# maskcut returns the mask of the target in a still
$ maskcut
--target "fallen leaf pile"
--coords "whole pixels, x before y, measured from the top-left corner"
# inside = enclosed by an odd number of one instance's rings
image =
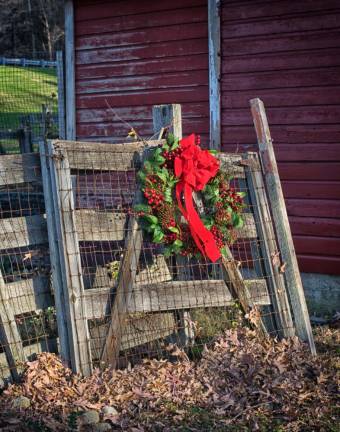
[[[96,370],[92,377],[82,378],[71,373],[54,354],[41,353],[35,361],[29,362],[22,384],[10,386],[2,395],[0,402],[3,413],[0,417],[0,431],[43,430],[49,431],[88,430],[77,419],[82,412],[95,409],[100,415],[101,421],[109,424],[112,430],[141,431],[206,431],[249,430],[282,431],[337,430],[336,407],[339,378],[335,356],[322,354],[316,357],[310,355],[305,345],[294,339],[277,342],[271,339],[259,338],[254,331],[244,328],[229,330],[210,347],[205,349],[201,361],[193,362],[177,349],[178,360],[173,362],[165,360],[148,360],[130,370],[102,371]],[[13,401],[23,396],[31,401],[29,408],[17,410],[13,419]],[[336,346],[340,339],[338,331],[322,330],[330,333],[322,335],[323,340],[328,335]],[[33,425],[43,425],[41,429],[29,429]],[[107,407],[113,407],[113,413]]]

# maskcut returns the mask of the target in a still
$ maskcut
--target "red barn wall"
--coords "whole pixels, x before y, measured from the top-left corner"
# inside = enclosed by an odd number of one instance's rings
[[[125,139],[129,130],[127,125],[117,118],[107,106],[106,100],[120,118],[130,123],[143,138],[148,138],[153,134],[152,121],[152,104],[182,103],[183,133],[196,132],[207,138],[209,131],[208,48],[207,31],[207,9],[205,0],[164,0],[157,2],[152,0],[106,1],[87,1],[77,0],[75,4],[75,32],[77,139],[112,141]]]
[[[256,139],[248,104],[249,99],[259,97],[264,101],[272,133],[288,211],[301,270],[307,272],[340,274],[340,33],[340,4],[338,0],[275,0],[227,1],[221,2],[222,62],[221,92],[222,110],[222,149],[231,151],[254,148]],[[120,1],[98,0],[75,0],[75,34],[77,139],[108,141],[120,141],[126,137],[129,128],[107,108],[106,100],[120,117],[134,126],[142,136],[148,138],[153,134],[151,109],[153,104],[170,103],[182,103],[184,133],[196,132],[202,134],[203,142],[207,143],[209,128],[209,116],[207,2],[203,0],[132,0]]]
[[[222,1],[221,19],[222,45],[222,138],[223,150],[232,151],[236,149],[252,148],[256,138],[249,110],[249,99],[259,97],[264,101],[271,130],[289,216],[301,270],[309,272],[340,274],[340,4],[339,0],[263,1],[238,1]]]

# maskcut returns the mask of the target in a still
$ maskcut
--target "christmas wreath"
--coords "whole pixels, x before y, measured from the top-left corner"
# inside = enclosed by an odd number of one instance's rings
[[[230,185],[231,177],[219,169],[219,160],[215,157],[216,151],[200,149],[200,138],[193,134],[181,140],[175,138],[172,134],[168,134],[166,141],[160,146],[152,150],[149,157],[145,160],[142,169],[138,172],[138,176],[143,194],[144,202],[135,206],[134,210],[139,217],[143,230],[152,238],[152,242],[164,245],[166,257],[176,253],[185,256],[204,256],[214,262],[225,254],[225,246],[233,243],[237,237],[237,230],[243,226],[242,212],[244,207],[244,192],[238,192]]]

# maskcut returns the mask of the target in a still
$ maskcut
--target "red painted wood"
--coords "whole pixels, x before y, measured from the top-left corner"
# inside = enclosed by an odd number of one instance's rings
[[[284,193],[300,264],[303,271],[308,271],[340,274],[340,185],[340,3],[333,0],[303,0],[296,2],[279,0],[275,1],[256,1],[222,2],[222,75],[221,80],[222,96],[222,133],[223,151],[233,151],[256,150],[256,138],[249,110],[249,99],[260,97],[265,104]]]
[[[270,107],[266,110],[269,123],[279,125],[304,124],[306,125],[318,123],[327,124],[327,123],[336,124],[340,122],[340,106],[334,105],[327,106],[312,106],[290,107],[278,107],[272,108]],[[236,124],[241,125],[245,125],[249,124],[249,118],[250,116],[249,109],[226,109],[222,111],[222,124],[227,126]]]
[[[75,2],[76,89],[77,133],[78,138],[109,142],[118,142],[126,139],[128,126],[120,121],[107,107],[106,100],[118,116],[135,127],[142,136],[148,138],[153,134],[152,117],[152,104],[182,103],[183,129],[184,134],[194,131],[201,134],[203,143],[207,145],[207,139],[209,132],[209,112],[207,18],[207,9],[205,0],[165,0],[161,2],[132,0],[124,1],[103,1],[89,0]]]
[[[246,73],[225,74],[222,78],[222,91],[236,91],[238,87],[241,90],[258,90],[256,91],[267,89],[294,88],[316,86],[340,86],[339,67],[331,67],[329,68],[302,69],[273,72],[274,71],[264,72]],[[340,38],[340,32],[338,37]]]
[[[261,89],[261,98],[264,102],[267,109],[274,107],[287,107],[311,106],[315,105],[319,106],[330,105],[337,105],[340,98],[340,86],[330,86],[326,87],[311,87],[307,92],[305,87],[296,88],[287,88]],[[233,91],[229,90],[227,99],[225,98],[224,109],[231,109],[240,108],[249,109],[249,101],[254,95],[254,90],[241,90]],[[340,64],[340,56],[339,58],[339,66]]]
[[[331,199],[340,199],[340,182],[314,181],[283,181],[282,183],[283,191],[285,198],[292,198]]]
[[[321,237],[303,236],[295,235],[294,239],[294,243],[296,250],[298,254],[314,254],[321,255],[340,256],[340,238]]]
[[[290,224],[293,235],[319,236],[321,231],[324,237],[336,237],[340,238],[340,219],[320,218],[304,217],[300,217],[290,216]]]
[[[316,125],[308,125],[308,128],[304,125],[286,125],[283,127],[279,125],[271,124],[270,127],[272,137],[274,142],[274,146],[279,143],[287,144],[288,143],[302,143],[306,144],[311,143],[340,143],[340,125],[324,125],[320,124]],[[256,143],[256,135],[250,121],[249,124],[242,126],[238,125],[226,126],[222,127],[222,144],[245,144],[250,145]],[[256,93],[258,96],[262,93]]]
[[[169,6],[169,2],[164,1],[156,3],[154,0],[143,0],[143,3],[139,0],[126,1],[124,0],[119,1],[105,0],[101,0],[100,5],[94,0],[76,0],[75,17],[75,22],[84,20],[105,18],[111,16],[120,16],[124,17],[128,15],[133,15],[143,13],[148,10],[153,11],[162,11],[171,8],[176,10],[196,6],[205,5],[205,0],[173,0]]]
[[[173,24],[180,24],[184,25],[188,23],[196,22],[200,22],[203,24],[207,19],[207,8],[204,6],[193,7],[184,9],[179,14],[177,9],[153,12],[152,9],[145,9],[145,3],[144,5],[144,13],[122,17],[121,14],[100,19],[91,19],[91,17],[86,21],[77,22],[77,35],[81,36],[86,35],[98,34],[114,32],[121,32],[156,27],[158,27],[160,32],[162,32],[163,27]],[[166,34],[163,35],[166,41]],[[147,12],[147,20],[145,15]]]
[[[316,179],[321,180],[340,180],[340,163],[336,162],[332,163],[330,162],[324,163],[310,162],[298,163],[300,162],[294,163],[282,162],[279,166],[279,172],[281,180],[312,180]]]
[[[167,27],[162,29],[166,32],[166,39],[164,39],[163,31],[161,31],[158,27],[147,29],[138,30],[138,31],[133,30],[128,32],[108,33],[90,36],[86,35],[78,38],[76,48],[79,50],[104,48],[104,47],[108,48],[122,45],[126,46],[131,45],[136,45],[161,42],[165,40],[167,41],[189,39],[195,39],[204,37],[207,38],[207,28],[200,23],[193,23],[184,25],[180,24]]]
[[[118,61],[111,62],[99,65],[82,65],[76,66],[76,76],[78,80],[100,78],[111,78],[115,76],[119,77],[124,76],[133,76],[149,74],[158,74],[166,72],[173,72],[178,70],[183,71],[188,71],[208,68],[208,58],[206,52],[202,54],[192,54],[189,59],[187,56],[179,56],[167,58],[133,60],[133,62],[129,61],[120,62]]]
[[[333,275],[338,275],[340,266],[340,258],[333,256],[308,255],[307,255],[297,255],[299,266],[301,271],[315,273],[323,273]]]
[[[267,18],[282,16],[299,13],[305,13],[306,11],[313,12],[326,10],[339,9],[339,4],[338,0],[325,0],[321,2],[312,0],[300,0],[297,2],[288,2],[285,0],[279,1],[271,1],[269,8],[267,2],[239,1],[230,5],[227,2],[222,9],[222,17],[223,21],[232,21],[236,20],[241,21],[247,19],[253,19],[266,17]]]
[[[286,199],[287,212],[289,216],[311,217],[332,218],[339,218],[340,210],[340,200],[325,200],[303,199]],[[322,235],[322,231],[320,228],[320,235]]]
[[[231,56],[236,55],[272,53],[276,52],[279,55],[287,51],[309,50],[314,49],[336,48],[339,46],[338,41],[340,34],[339,30],[335,30],[327,31],[327,30],[307,32],[300,32],[289,35],[285,34],[274,34],[269,37],[267,35],[263,36],[250,36],[246,38],[228,38],[227,28],[222,28],[222,34],[223,38],[222,45],[222,52],[227,53]]]

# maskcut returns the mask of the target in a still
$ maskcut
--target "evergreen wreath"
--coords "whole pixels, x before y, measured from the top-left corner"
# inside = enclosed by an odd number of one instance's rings
[[[221,255],[226,256],[225,246],[234,243],[237,238],[237,230],[243,226],[242,212],[245,206],[244,201],[245,192],[238,192],[230,184],[232,177],[219,169],[219,160],[213,155],[218,152],[211,150],[201,150],[200,145],[200,138],[193,134],[186,138],[180,140],[169,133],[165,142],[151,151],[150,155],[137,175],[142,189],[144,202],[135,206],[134,211],[138,215],[142,228],[155,244],[163,244],[165,257],[175,254],[186,256],[206,256],[212,261],[216,261]],[[200,206],[199,216],[197,210],[197,201],[194,205],[192,199],[193,193],[199,196]]]

